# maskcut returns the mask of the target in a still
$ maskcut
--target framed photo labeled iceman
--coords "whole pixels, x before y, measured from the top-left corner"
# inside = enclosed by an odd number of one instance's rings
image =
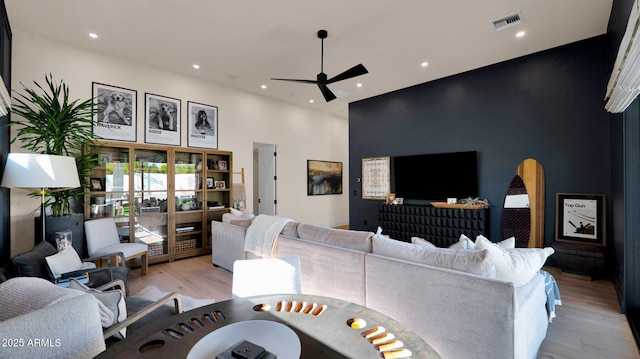
[[[307,180],[308,196],[320,195],[342,194],[342,181],[343,163],[339,162],[308,160],[307,163]]]
[[[606,225],[605,194],[560,193],[556,193],[556,240],[560,241],[605,246],[606,242]]]
[[[123,88],[94,82],[92,85],[92,95],[98,110],[94,116],[93,127],[94,134],[103,139],[127,141],[136,142],[137,116],[137,91]]]

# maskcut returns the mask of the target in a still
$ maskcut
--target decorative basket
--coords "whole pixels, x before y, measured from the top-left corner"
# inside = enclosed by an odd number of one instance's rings
[[[164,248],[163,243],[155,243],[148,245],[148,255],[149,257],[158,256],[164,254]]]
[[[187,239],[183,240],[177,240],[176,243],[176,252],[183,252],[189,250],[195,249],[197,245],[197,240],[195,239]]]

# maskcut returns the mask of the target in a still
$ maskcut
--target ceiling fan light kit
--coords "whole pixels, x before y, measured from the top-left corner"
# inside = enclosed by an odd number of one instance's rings
[[[318,30],[317,36],[321,41],[321,72],[316,75],[316,80],[297,79],[271,78],[271,80],[287,81],[304,83],[317,84],[326,101],[328,102],[334,100],[336,96],[328,87],[329,84],[366,74],[368,71],[361,63],[331,78],[328,78],[323,69],[324,45],[324,39],[327,38],[328,34],[327,30]]]

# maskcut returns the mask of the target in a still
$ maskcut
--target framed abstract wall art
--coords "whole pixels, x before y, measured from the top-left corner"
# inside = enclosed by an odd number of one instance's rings
[[[321,195],[342,194],[342,175],[343,163],[341,162],[311,160],[307,160],[307,195],[310,196]]]
[[[386,200],[387,196],[390,192],[390,157],[374,157],[370,158],[362,158],[362,199]]]

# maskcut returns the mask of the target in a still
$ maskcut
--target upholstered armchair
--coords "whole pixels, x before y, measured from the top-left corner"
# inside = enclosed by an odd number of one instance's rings
[[[0,350],[0,358],[44,358],[48,359],[91,358],[103,351],[105,346],[97,301],[93,295],[60,287],[44,279],[35,277],[16,277],[0,284],[0,337],[3,341]]]

